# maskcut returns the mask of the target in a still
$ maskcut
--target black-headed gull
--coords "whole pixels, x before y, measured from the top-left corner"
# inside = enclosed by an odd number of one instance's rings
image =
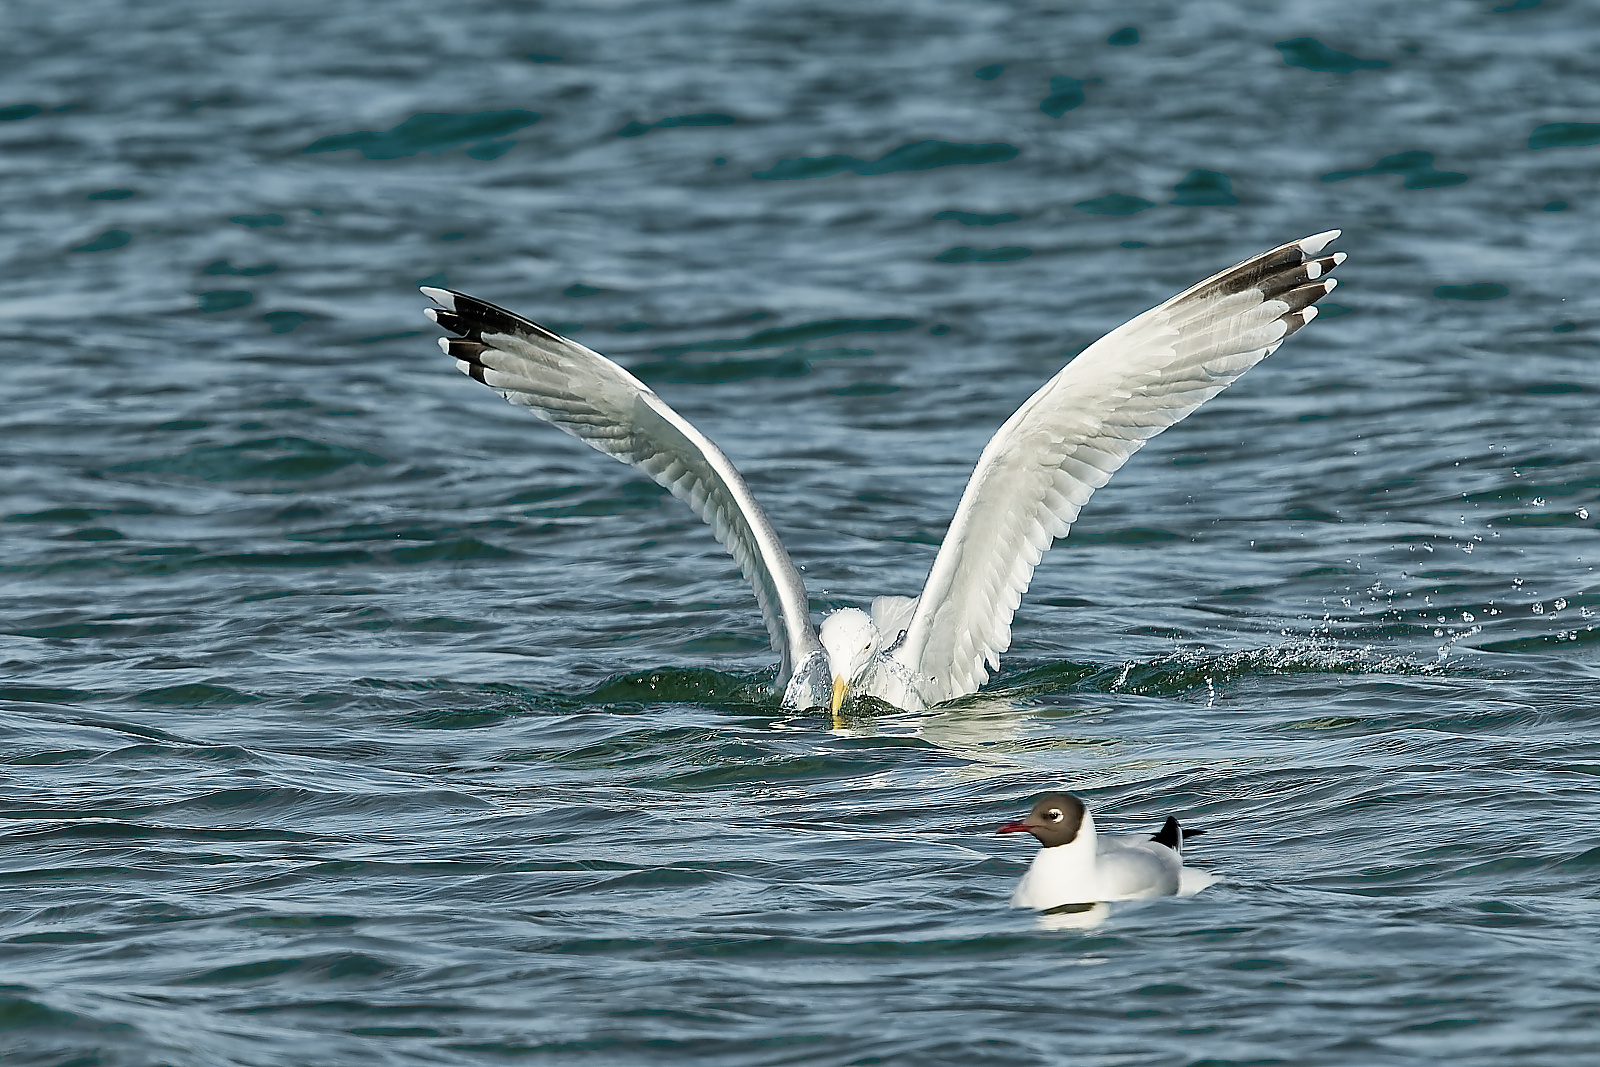
[[[1158,833],[1107,837],[1098,836],[1093,816],[1079,797],[1064,793],[1049,793],[1038,799],[1025,819],[1001,825],[999,833],[1027,832],[1037,838],[1042,847],[1012,895],[1011,906],[1044,911],[1060,907],[1176,895],[1188,896],[1219,880],[1214,875],[1183,865],[1183,838],[1201,831],[1182,831],[1177,819],[1170,815]]]

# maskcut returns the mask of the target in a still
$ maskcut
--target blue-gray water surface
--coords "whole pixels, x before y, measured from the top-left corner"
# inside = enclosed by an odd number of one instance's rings
[[[1370,1065],[1569,1066],[1600,1047],[1600,801],[1597,344],[1600,17],[1577,0],[1444,0],[1432,4],[757,0],[586,3],[26,1],[5,6],[0,44],[0,571],[0,1061],[10,1067],[422,1064]],[[1223,396],[1137,454],[1038,569],[1000,674],[977,696],[922,713],[856,707],[843,727],[781,709],[766,688],[775,662],[750,591],[704,525],[643,478],[505,404],[442,357],[415,286],[441,283],[517,309],[630,366],[739,463],[805,572],[817,610],[919,588],[972,461],[1005,417],[1088,341],[1189,284],[1261,249],[1337,226],[1350,257],[1324,315]],[[1151,828],[1170,811],[1203,829],[1190,861],[1225,878],[1200,896],[1124,908],[1093,930],[1045,930],[1006,901],[1034,846],[992,833],[1050,787],[1085,795],[1110,831]]]

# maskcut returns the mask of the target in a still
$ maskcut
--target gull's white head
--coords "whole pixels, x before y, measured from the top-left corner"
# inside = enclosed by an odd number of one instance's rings
[[[837,713],[850,690],[855,687],[871,666],[881,643],[879,631],[868,613],[856,608],[845,608],[833,612],[824,618],[817,634],[828,658],[828,669],[832,679],[831,711]]]

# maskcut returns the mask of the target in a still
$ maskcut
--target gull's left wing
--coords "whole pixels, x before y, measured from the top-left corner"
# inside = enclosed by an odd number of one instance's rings
[[[1333,230],[1281,246],[1238,264],[1129,321],[1088,347],[1031,397],[995,434],[981,455],[939,551],[904,638],[892,655],[905,669],[924,704],[933,705],[979,689],[1010,643],[1012,617],[1043,553],[1068,530],[1084,503],[1147,441],[1226,388],[1316,315],[1315,302],[1336,286],[1329,274],[1345,254],[1318,255],[1341,231]]]
[[[752,584],[774,648],[783,658],[776,684],[791,707],[826,703],[824,652],[810,619],[808,598],[801,577],[745,481],[723,452],[633,375],[600,354],[495,305],[449,290],[424,286],[421,291],[444,308],[425,311],[432,320],[457,336],[439,339],[441,348],[456,359],[458,368],[515,404],[602,452],[635,467],[689,505],[709,525]]]

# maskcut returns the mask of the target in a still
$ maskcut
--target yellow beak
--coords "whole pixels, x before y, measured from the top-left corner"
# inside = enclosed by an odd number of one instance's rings
[[[848,682],[841,676],[835,676],[833,681],[831,711],[836,716],[843,703],[848,690]]]

